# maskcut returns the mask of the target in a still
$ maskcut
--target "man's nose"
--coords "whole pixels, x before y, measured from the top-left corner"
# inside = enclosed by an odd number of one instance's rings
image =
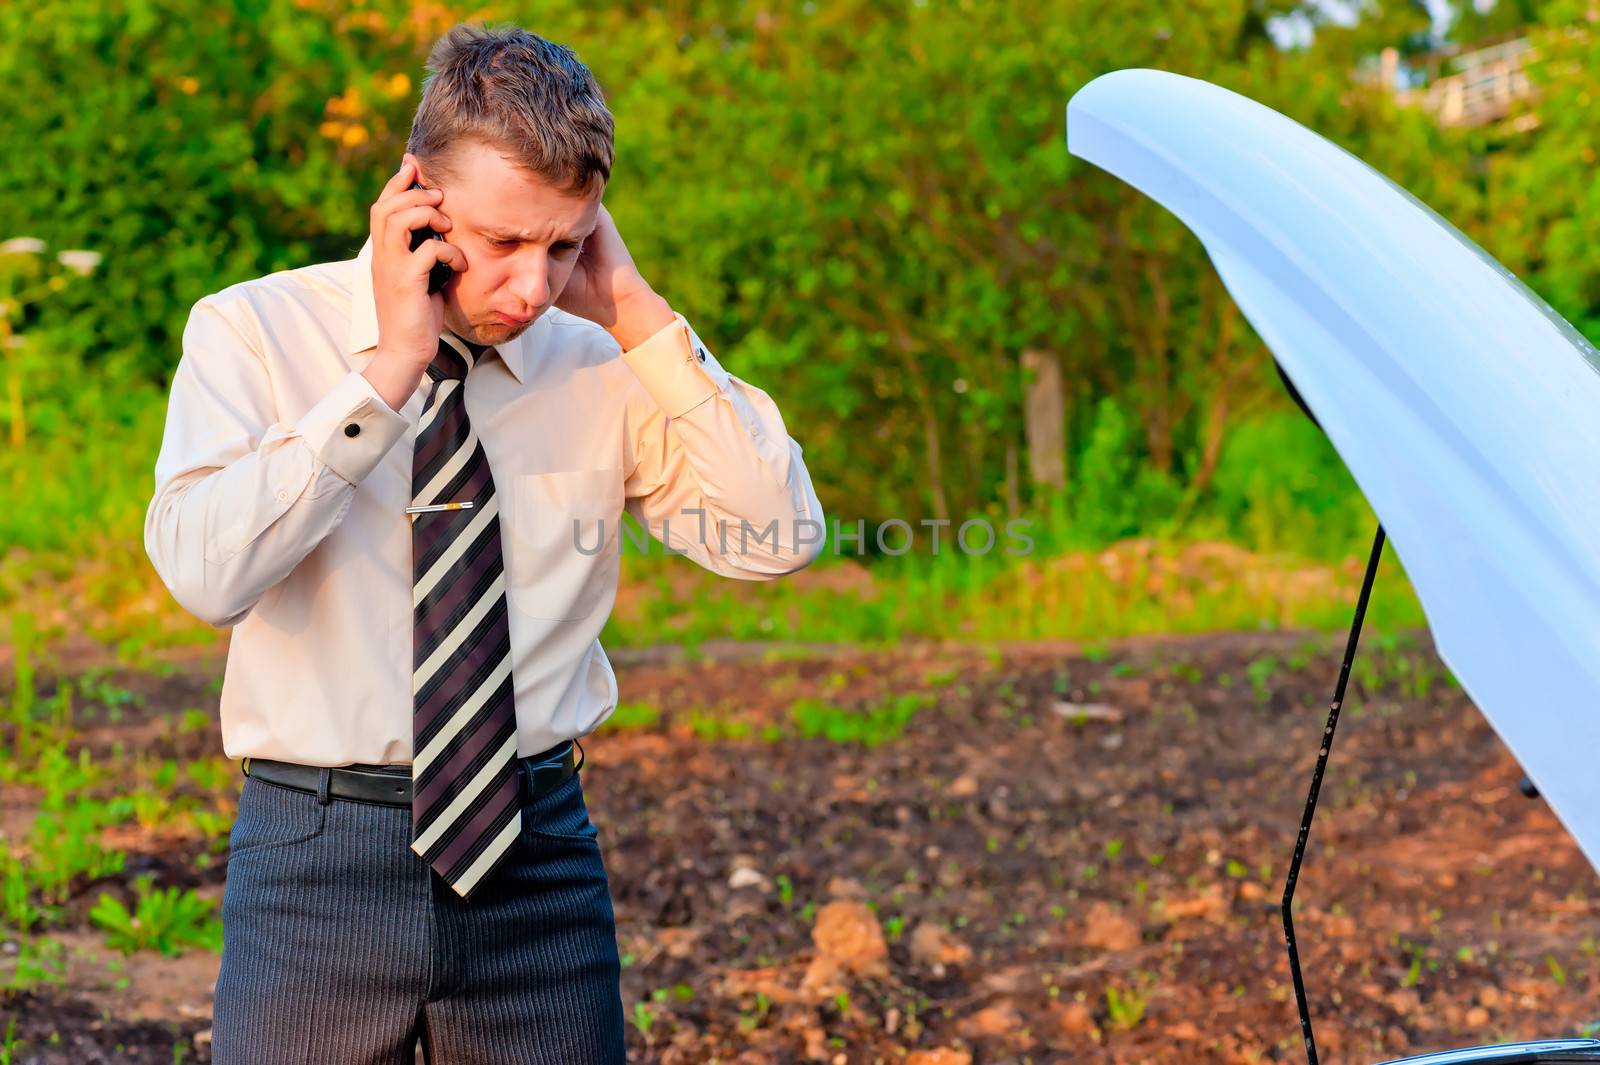
[[[528,263],[514,276],[511,286],[513,292],[531,311],[545,306],[549,296],[549,263],[547,255],[528,256]]]

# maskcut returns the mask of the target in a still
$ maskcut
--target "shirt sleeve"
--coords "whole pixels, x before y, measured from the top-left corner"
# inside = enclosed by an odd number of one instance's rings
[[[797,441],[789,436],[777,406],[766,392],[725,371],[680,313],[673,322],[621,356],[643,386],[643,396],[629,406],[629,433],[633,464],[625,482],[628,511],[669,549],[686,555],[704,568],[728,577],[751,580],[773,579],[804,567],[819,555],[825,535],[824,515]]]
[[[352,371],[293,422],[279,420],[267,367],[260,353],[211,296],[193,306],[182,338],[182,354],[172,382],[163,438],[155,466],[155,490],[143,523],[146,553],[179,604],[211,625],[232,626],[245,617],[265,591],[283,579],[344,518],[358,485],[404,433],[408,420],[389,406],[359,371]]]

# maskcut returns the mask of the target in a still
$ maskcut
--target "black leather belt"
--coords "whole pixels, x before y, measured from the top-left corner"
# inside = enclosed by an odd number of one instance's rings
[[[387,765],[358,764],[335,767],[323,767],[255,758],[244,758],[242,768],[244,775],[269,783],[316,795],[324,804],[334,798],[409,808],[412,804],[412,769],[409,764]],[[519,760],[524,802],[529,802],[554,789],[577,772],[583,763],[581,745],[574,740]]]

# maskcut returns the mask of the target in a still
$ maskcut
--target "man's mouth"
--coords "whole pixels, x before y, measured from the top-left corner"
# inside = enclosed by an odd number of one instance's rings
[[[525,325],[532,321],[534,316],[529,316],[525,318],[514,317],[503,312],[496,312],[498,318],[502,324],[514,326]]]

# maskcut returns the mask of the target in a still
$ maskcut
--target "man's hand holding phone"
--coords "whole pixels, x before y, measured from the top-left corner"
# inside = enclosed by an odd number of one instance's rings
[[[373,292],[379,331],[378,351],[363,373],[391,408],[398,411],[413,393],[437,352],[444,321],[445,305],[442,293],[429,291],[429,275],[437,263],[456,269],[465,265],[461,249],[441,239],[424,239],[413,249],[413,231],[428,228],[441,233],[451,228],[450,220],[436,208],[443,194],[437,189],[415,189],[416,163],[408,153],[398,172],[389,179],[371,210]]]

